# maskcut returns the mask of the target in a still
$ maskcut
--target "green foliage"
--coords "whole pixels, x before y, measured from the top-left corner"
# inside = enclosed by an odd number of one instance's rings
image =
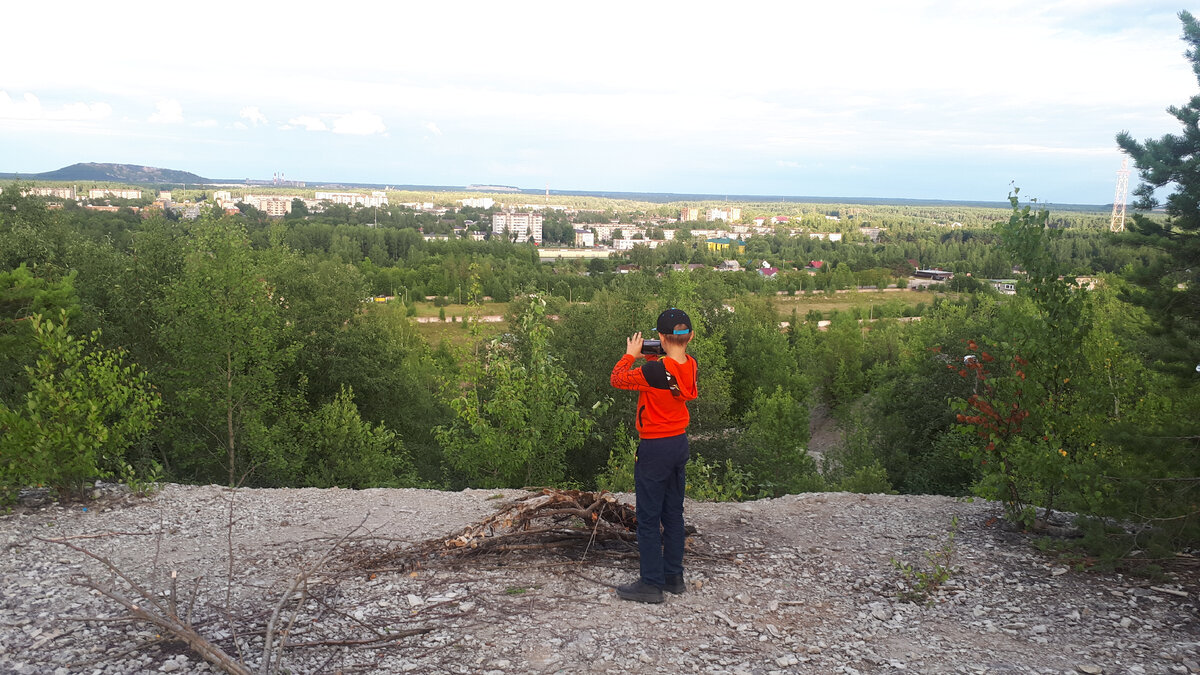
[[[34,365],[25,367],[29,387],[22,404],[13,408],[0,402],[0,498],[11,498],[20,487],[45,484],[64,492],[78,493],[88,480],[111,476],[126,468],[125,455],[128,445],[151,429],[160,400],[143,371],[125,362],[123,353],[100,348],[98,332],[81,339],[70,335],[67,314],[64,310],[56,323],[35,314],[30,320],[39,355]]]
[[[806,487],[810,487],[817,472],[816,463],[808,454],[805,448],[809,439],[808,410],[798,402],[778,384],[771,394],[760,391],[744,418],[745,429],[738,441],[751,479],[761,492],[774,496],[802,491]]]
[[[637,437],[628,433],[623,423],[617,429],[614,441],[605,469],[597,475],[596,482],[599,489],[614,492],[632,492],[636,489],[635,480],[635,468],[637,455],[638,441]]]
[[[1120,148],[1134,160],[1141,182],[1135,191],[1137,208],[1148,211],[1160,205],[1157,195],[1167,188],[1171,190],[1165,201],[1166,219],[1151,218],[1144,214],[1134,214],[1124,242],[1138,247],[1161,250],[1167,255],[1131,275],[1144,291],[1133,296],[1138,302],[1152,311],[1161,329],[1158,351],[1165,352],[1159,366],[1177,376],[1194,378],[1194,367],[1200,360],[1200,202],[1200,173],[1196,170],[1200,160],[1200,95],[1193,95],[1185,105],[1169,107],[1168,111],[1182,126],[1181,132],[1139,142],[1126,131],[1119,132],[1116,139]],[[1186,58],[1200,83],[1200,25],[1190,12],[1183,11],[1178,14],[1183,28],[1183,41],[1187,44]]]
[[[699,501],[725,502],[730,501],[741,501],[753,497],[749,474],[735,466],[732,460],[726,460],[723,466],[719,464],[706,462],[700,455],[693,455],[686,466],[686,484],[685,493],[687,497]]]
[[[484,487],[515,487],[556,484],[565,478],[566,455],[583,444],[594,420],[577,408],[578,390],[548,346],[552,332],[545,313],[545,302],[537,296],[529,296],[519,302],[516,315],[510,323],[515,329],[512,341],[495,340],[487,348],[464,390],[449,402],[456,415],[454,423],[437,428],[436,433],[451,466],[465,475],[472,485]]]
[[[293,470],[288,439],[291,431],[274,424],[296,410],[295,395],[281,388],[280,383],[301,345],[290,341],[281,306],[287,302],[264,277],[265,270],[258,265],[243,227],[225,219],[201,224],[180,273],[157,308],[160,321],[158,336],[165,355],[164,391],[172,411],[167,420],[173,451],[170,458],[172,470],[212,481],[223,474],[230,485],[240,484],[242,477],[257,472],[257,480],[280,480]]]
[[[894,568],[899,572],[901,579],[901,588],[898,594],[900,600],[913,603],[930,604],[943,584],[955,573],[954,562],[957,552],[955,540],[959,525],[957,515],[951,521],[950,528],[936,550],[922,552],[925,560],[915,563],[904,562],[894,557],[890,560]]]
[[[23,373],[25,368],[33,364],[38,352],[38,342],[33,338],[32,317],[38,314],[51,317],[60,316],[64,311],[69,318],[78,317],[79,301],[74,288],[74,275],[69,275],[55,282],[35,276],[23,262],[10,272],[0,271],[0,354],[5,355],[0,361],[0,402],[14,403],[25,393]]]
[[[159,491],[163,477],[163,467],[156,461],[150,461],[143,470],[139,470],[127,461],[121,460],[116,475],[119,482],[127,486],[132,495],[140,497],[148,497]]]
[[[353,389],[346,387],[332,401],[322,406],[302,424],[299,442],[308,459],[304,466],[304,484],[319,487],[365,488],[370,487],[409,487],[421,485],[399,438],[383,425],[372,425],[361,418],[355,405]]]

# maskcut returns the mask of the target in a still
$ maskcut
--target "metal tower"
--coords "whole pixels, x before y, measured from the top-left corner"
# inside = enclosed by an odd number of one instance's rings
[[[1112,215],[1110,225],[1110,231],[1115,232],[1120,232],[1124,230],[1124,225],[1126,210],[1129,172],[1128,167],[1128,158],[1124,158],[1122,164],[1121,170],[1117,172],[1117,180]]]

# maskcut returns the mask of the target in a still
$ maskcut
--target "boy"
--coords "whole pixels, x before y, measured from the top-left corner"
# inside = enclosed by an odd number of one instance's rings
[[[637,533],[640,562],[640,578],[631,583],[616,588],[619,597],[640,602],[662,603],[664,590],[678,594],[685,591],[683,575],[684,529],[683,508],[686,464],[689,454],[686,431],[690,418],[686,402],[697,397],[697,361],[685,352],[693,334],[690,318],[681,310],[672,307],[659,316],[656,327],[666,356],[646,355],[647,364],[639,368],[632,367],[642,350],[644,340],[640,331],[627,339],[627,350],[612,370],[611,381],[613,387],[639,391],[636,424],[640,439],[635,466]]]

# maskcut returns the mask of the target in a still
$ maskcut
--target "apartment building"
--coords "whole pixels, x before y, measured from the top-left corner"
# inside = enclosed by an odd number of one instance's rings
[[[378,207],[388,205],[388,200],[385,191],[374,191],[369,195],[361,193],[350,193],[317,191],[314,198],[318,201],[328,201],[334,204],[341,204],[352,206]]]
[[[522,213],[503,212],[492,215],[493,233],[498,234],[503,234],[507,231],[510,237],[517,242],[527,242],[531,237],[536,245],[541,245],[542,239],[543,215],[539,212],[526,212]]]
[[[142,192],[139,190],[125,190],[103,189],[90,189],[88,192],[88,199],[98,199],[111,198],[137,200],[142,198]]]

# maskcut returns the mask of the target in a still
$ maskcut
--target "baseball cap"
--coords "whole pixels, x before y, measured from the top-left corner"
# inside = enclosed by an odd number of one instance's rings
[[[657,330],[660,335],[682,335],[690,333],[692,329],[692,324],[689,316],[682,310],[675,308],[670,308],[659,315],[657,322]],[[675,327],[680,324],[685,324],[687,328],[676,330]]]

